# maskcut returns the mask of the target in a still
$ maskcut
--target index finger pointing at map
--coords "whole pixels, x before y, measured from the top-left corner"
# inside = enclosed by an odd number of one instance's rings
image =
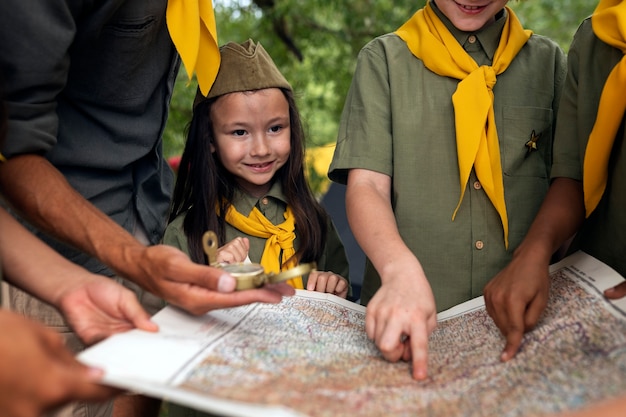
[[[428,328],[428,321],[414,323],[414,324],[411,328],[411,333],[408,341],[411,345],[412,359],[412,370],[413,378],[419,380],[423,380],[427,378],[428,343],[428,339],[431,329]]]

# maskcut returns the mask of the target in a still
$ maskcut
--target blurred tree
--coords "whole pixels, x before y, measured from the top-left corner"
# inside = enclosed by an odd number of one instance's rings
[[[323,149],[316,153],[315,148],[334,145],[344,99],[348,90],[359,50],[373,38],[396,29],[424,4],[426,0],[214,0],[220,44],[230,41],[242,42],[249,38],[262,43],[295,90],[300,110],[307,129],[307,146],[314,158],[327,158],[333,153]],[[527,28],[554,39],[566,50],[579,23],[594,10],[597,0],[535,0],[509,2]],[[182,70],[176,85],[165,135],[165,153],[167,157],[180,154],[184,146],[185,128],[191,117],[191,106],[196,88],[195,82],[187,83]],[[316,170],[310,162],[308,171],[312,187],[319,194],[323,193],[327,184],[324,167],[328,161],[318,162]]]

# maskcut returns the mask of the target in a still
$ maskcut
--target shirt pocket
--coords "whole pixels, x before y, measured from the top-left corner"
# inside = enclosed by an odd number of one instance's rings
[[[170,64],[171,52],[165,39],[167,32],[163,27],[161,19],[152,14],[141,14],[134,16],[130,13],[117,16],[101,28],[97,35],[89,34],[85,35],[84,46],[72,54],[72,71],[68,93],[86,102],[96,102],[100,106],[112,106],[136,112],[134,105],[143,106],[156,87],[163,79],[163,74],[167,71]]]
[[[552,156],[553,130],[553,110],[549,108],[506,106],[503,110],[504,127],[500,129],[502,133],[499,139],[503,173],[507,176],[549,178]]]

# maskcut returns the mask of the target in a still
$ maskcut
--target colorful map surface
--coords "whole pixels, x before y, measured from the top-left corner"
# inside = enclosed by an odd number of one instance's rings
[[[537,327],[526,335],[518,355],[504,364],[498,359],[505,341],[478,299],[441,315],[437,328],[430,338],[428,381],[418,382],[410,377],[410,364],[404,362],[390,363],[383,359],[364,331],[365,310],[361,306],[330,296],[303,292],[276,305],[259,304],[213,312],[202,318],[194,332],[202,341],[202,347],[163,383],[175,391],[208,400],[188,402],[185,397],[169,396],[172,400],[190,404],[200,409],[219,411],[225,415],[256,415],[252,410],[275,406],[297,415],[324,416],[519,416],[541,415],[579,408],[589,403],[626,393],[626,316],[623,309],[607,303],[599,294],[593,275],[574,264],[565,263],[552,273],[551,295],[547,309]],[[211,398],[249,406],[246,411],[211,406]]]

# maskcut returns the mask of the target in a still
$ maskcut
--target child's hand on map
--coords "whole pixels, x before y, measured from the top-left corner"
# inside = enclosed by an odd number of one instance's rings
[[[0,311],[0,326],[2,333],[0,340],[0,352],[2,356],[0,363],[0,408],[3,417],[37,417],[70,401],[80,400],[85,401],[102,401],[120,392],[115,389],[98,385],[102,372],[80,364],[66,347],[60,335],[36,322],[7,311]]]
[[[349,287],[347,280],[341,276],[330,271],[312,271],[309,275],[307,282],[307,290],[333,294],[346,299],[348,293]]]
[[[249,239],[245,237],[238,237],[225,244],[217,249],[217,263],[225,263],[227,264],[244,262],[248,256],[249,246]]]
[[[367,305],[366,316],[366,331],[369,338],[375,341],[376,345],[387,360],[394,362],[401,360],[412,360],[412,374],[414,379],[423,380],[427,377],[428,338],[436,326],[436,311],[434,297],[430,286],[417,259],[412,254],[408,257],[395,259],[381,278],[382,285]]]
[[[488,283],[484,290],[484,298],[487,311],[507,340],[501,356],[502,362],[512,359],[519,349],[524,333],[534,328],[547,304],[549,292],[549,259],[543,261],[534,256],[530,259],[520,254],[516,253],[511,262]]]

